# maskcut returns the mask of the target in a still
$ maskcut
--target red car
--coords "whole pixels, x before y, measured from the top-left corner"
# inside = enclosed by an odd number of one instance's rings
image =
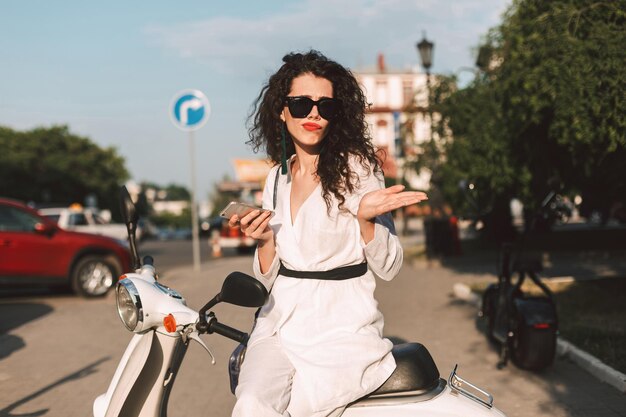
[[[66,231],[60,228],[52,221],[40,215],[34,210],[15,200],[0,198],[0,285],[13,284],[38,284],[47,285],[60,283],[69,284],[75,293],[85,297],[103,296],[109,291],[121,273],[131,269],[131,258],[129,250],[124,242],[98,235]]]

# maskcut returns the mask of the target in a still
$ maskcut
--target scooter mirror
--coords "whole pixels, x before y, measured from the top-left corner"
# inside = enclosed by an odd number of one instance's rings
[[[133,202],[129,193],[126,187],[122,186],[120,191],[121,211],[125,224],[129,227],[136,227],[138,219],[138,215]]]
[[[244,307],[259,307],[263,305],[267,299],[268,293],[265,287],[261,282],[250,276],[240,272],[233,272],[227,276],[224,282],[220,293],[218,297],[220,301]]]
[[[141,267],[136,246],[136,233],[138,218],[138,214],[134,204],[126,187],[122,186],[120,190],[120,203],[121,213],[127,228],[130,249],[133,261],[134,268],[137,269]]]

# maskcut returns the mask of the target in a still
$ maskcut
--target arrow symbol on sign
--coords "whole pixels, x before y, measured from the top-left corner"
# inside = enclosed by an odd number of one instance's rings
[[[193,98],[182,103],[180,107],[180,118],[181,124],[186,126],[188,123],[188,115],[189,111],[193,110],[197,110],[203,107],[202,101],[196,98]]]

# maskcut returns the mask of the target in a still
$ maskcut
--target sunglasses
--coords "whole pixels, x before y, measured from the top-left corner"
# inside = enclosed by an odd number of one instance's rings
[[[315,101],[308,97],[304,96],[298,96],[294,97],[286,97],[286,104],[293,118],[304,118],[309,115],[314,105],[317,106],[320,116],[327,120],[331,120],[337,116],[341,109],[339,100],[334,98],[322,98],[316,101]]]

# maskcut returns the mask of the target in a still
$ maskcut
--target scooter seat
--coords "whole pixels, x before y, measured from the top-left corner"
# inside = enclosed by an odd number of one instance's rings
[[[406,343],[393,346],[392,354],[396,362],[397,367],[389,378],[376,390],[366,398],[373,398],[388,394],[409,391],[421,391],[426,392],[435,388],[439,385],[440,375],[436,365],[427,349],[421,343]]]

